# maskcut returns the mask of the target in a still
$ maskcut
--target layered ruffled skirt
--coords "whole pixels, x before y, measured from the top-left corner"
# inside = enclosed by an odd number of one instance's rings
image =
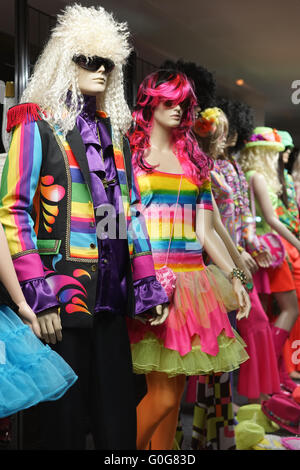
[[[25,325],[15,313],[7,305],[0,305],[0,418],[9,416],[21,410],[32,406],[42,401],[55,400],[59,399],[78,378],[69,365],[55,352],[48,346],[43,344],[33,333],[29,326]]]
[[[222,294],[213,273],[206,269],[197,271],[183,272],[176,272],[177,281],[174,296],[169,307],[169,315],[164,324],[157,326],[152,326],[148,323],[144,324],[137,319],[128,319],[128,328],[131,345],[134,373],[141,374],[155,371],[166,372],[170,377],[182,374],[187,375],[200,375],[215,372],[231,371],[238,368],[240,364],[247,360],[248,356],[245,350],[245,343],[231,327],[222,298]]]

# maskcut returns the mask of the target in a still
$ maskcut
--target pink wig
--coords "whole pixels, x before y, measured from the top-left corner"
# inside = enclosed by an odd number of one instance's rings
[[[214,166],[212,160],[207,156],[200,149],[192,131],[194,123],[194,109],[197,104],[196,98],[191,84],[183,73],[166,70],[160,70],[149,75],[144,79],[139,88],[137,98],[137,103],[133,113],[134,125],[133,129],[129,133],[129,137],[133,158],[133,167],[138,171],[142,171],[151,172],[154,167],[147,164],[144,160],[144,154],[146,149],[150,147],[150,138],[153,121],[153,117],[154,109],[162,102],[173,108],[182,103],[183,113],[180,125],[172,130],[172,138],[173,150],[178,158],[184,172],[189,177],[198,184],[204,178],[208,178],[210,169]]]

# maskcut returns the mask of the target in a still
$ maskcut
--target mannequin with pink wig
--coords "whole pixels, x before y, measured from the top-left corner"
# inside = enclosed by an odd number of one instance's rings
[[[129,319],[128,327],[135,373],[146,373],[148,392],[138,406],[138,434],[137,449],[172,449],[178,417],[179,407],[187,376],[234,370],[247,359],[243,343],[230,325],[220,289],[212,272],[206,269],[202,256],[202,246],[230,281],[239,309],[238,318],[247,317],[250,309],[249,298],[242,282],[246,282],[241,271],[237,270],[224,244],[213,229],[213,210],[210,185],[211,160],[200,150],[192,132],[196,99],[191,85],[184,74],[165,70],[159,70],[145,78],[139,88],[136,107],[133,113],[134,126],[129,136],[133,158],[133,166],[141,198],[142,208],[148,228],[156,271],[166,265],[176,274],[176,287],[170,298],[169,315],[163,324],[157,325],[145,317],[143,322]]]

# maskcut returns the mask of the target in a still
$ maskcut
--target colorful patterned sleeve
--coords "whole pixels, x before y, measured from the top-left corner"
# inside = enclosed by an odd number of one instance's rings
[[[211,180],[212,179],[208,178],[201,182],[201,184],[199,187],[199,193],[197,199],[197,205],[198,209],[203,209],[213,211],[212,199],[211,188]]]
[[[130,208],[131,214],[131,222],[132,262],[136,309],[135,311],[136,315],[144,312],[158,305],[168,303],[168,298],[165,291],[156,278],[153,258],[152,255],[151,245],[144,216],[143,217],[140,197],[140,193],[136,176],[132,173],[132,179],[131,202]]]
[[[36,313],[59,304],[53,294],[44,277],[44,271],[37,247],[37,239],[34,229],[34,222],[31,216],[34,198],[39,180],[42,161],[42,147],[40,134],[36,122],[21,123],[15,128],[7,158],[3,169],[0,194],[0,219],[4,228],[16,272],[24,293],[26,300]]]

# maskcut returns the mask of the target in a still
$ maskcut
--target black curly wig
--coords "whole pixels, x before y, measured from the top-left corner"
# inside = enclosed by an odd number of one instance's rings
[[[248,141],[253,131],[254,127],[254,117],[252,108],[245,103],[240,101],[232,100],[226,98],[218,97],[216,100],[216,106],[222,109],[226,115],[229,123],[229,136],[233,136],[237,131],[237,141],[235,146],[228,149],[230,154],[234,154],[243,148],[246,141]]]
[[[211,107],[215,106],[216,92],[216,81],[213,74],[207,70],[207,69],[192,62],[185,62],[181,59],[175,62],[168,60],[164,62],[161,66],[161,68],[166,69],[177,70],[184,73],[187,77],[193,83],[197,100],[201,110]]]

